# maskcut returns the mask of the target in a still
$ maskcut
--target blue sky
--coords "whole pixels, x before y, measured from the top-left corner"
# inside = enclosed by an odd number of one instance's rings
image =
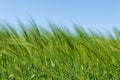
[[[0,0],[0,20],[1,22],[6,20],[7,21],[11,23],[16,23],[16,17],[17,17],[24,22],[28,21],[30,18],[30,16],[32,16],[36,22],[41,24],[42,25],[46,25],[48,20],[57,24],[62,24],[67,25],[70,27],[67,28],[71,28],[70,25],[71,26],[73,22],[78,23],[84,27],[86,29],[91,28],[92,30],[96,30],[96,29],[103,32],[108,31],[112,32],[113,27],[116,27],[120,29],[120,0]]]

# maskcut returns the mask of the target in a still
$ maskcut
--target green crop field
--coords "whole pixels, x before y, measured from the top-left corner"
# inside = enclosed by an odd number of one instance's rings
[[[18,23],[21,30],[19,32],[11,25],[7,23],[3,24],[1,22],[0,27],[0,80],[120,80],[120,31],[118,30],[114,31],[115,35],[115,38],[112,36],[107,37],[107,36],[101,34],[97,34],[91,31],[90,32],[89,34],[84,31],[79,25],[74,25],[75,34],[74,34],[67,29],[63,28],[59,28],[57,25],[51,24],[49,25],[50,31],[39,27],[38,29],[38,25],[34,21],[31,21],[29,25],[26,25],[20,22]]]

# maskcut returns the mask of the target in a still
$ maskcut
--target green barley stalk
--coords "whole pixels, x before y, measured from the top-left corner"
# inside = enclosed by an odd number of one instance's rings
[[[77,34],[74,34],[67,29],[65,28],[61,28],[57,25],[51,24],[49,26],[51,30],[49,32],[45,29],[40,28],[38,24],[36,24],[34,20],[30,20],[30,24],[27,25],[23,24],[20,20],[18,23],[20,28],[21,28],[20,32],[14,29],[14,27],[8,23],[2,24],[1,22],[0,27],[0,80],[120,80],[120,31],[114,30],[116,37],[115,35],[116,39],[111,36],[111,38],[106,37],[103,35],[98,35],[96,34],[92,31],[90,31],[90,34],[87,34],[85,30],[81,28],[80,27],[80,26],[75,24],[74,26],[73,26],[76,33]]]

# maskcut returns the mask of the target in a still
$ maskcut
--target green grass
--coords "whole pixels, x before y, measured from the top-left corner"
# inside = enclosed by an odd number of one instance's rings
[[[92,32],[88,35],[82,28],[79,28],[78,24],[73,26],[76,33],[77,34],[72,34],[69,30],[62,28],[62,29],[57,27],[59,26],[53,24],[49,25],[50,30],[52,31],[48,31],[45,29],[39,28],[38,30],[38,26],[34,21],[30,21],[30,25],[25,25],[20,22],[19,21],[19,25],[21,29],[21,30],[18,34],[18,31],[13,28],[13,26],[7,23],[3,24],[0,24],[1,29],[0,30],[0,80],[120,80],[120,33],[119,31],[115,31],[115,37],[117,38],[110,37],[106,37],[103,35],[98,35],[91,31]]]

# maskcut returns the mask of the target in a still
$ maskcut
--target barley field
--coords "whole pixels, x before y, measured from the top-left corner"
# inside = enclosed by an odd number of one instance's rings
[[[116,29],[115,31],[114,29],[115,38],[112,36],[106,37],[105,35],[101,34],[97,34],[92,31],[91,30],[89,34],[84,31],[79,25],[74,25],[73,27],[75,31],[76,34],[73,34],[72,32],[65,28],[60,28],[56,25],[52,24],[49,25],[50,31],[47,30],[39,27],[40,26],[35,23],[35,21],[31,21],[29,25],[26,25],[21,22],[17,22],[21,30],[18,32],[13,26],[8,23],[2,24],[1,22],[0,27],[0,80],[120,80],[120,31]]]

